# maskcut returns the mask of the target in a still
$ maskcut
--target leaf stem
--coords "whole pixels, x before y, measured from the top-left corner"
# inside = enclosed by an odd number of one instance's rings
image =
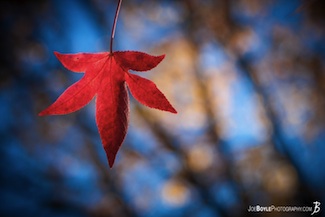
[[[116,10],[116,11],[113,24],[111,35],[110,44],[110,52],[112,55],[113,45],[113,41],[114,39],[116,26],[117,20],[121,6],[122,0],[119,0],[118,3]]]

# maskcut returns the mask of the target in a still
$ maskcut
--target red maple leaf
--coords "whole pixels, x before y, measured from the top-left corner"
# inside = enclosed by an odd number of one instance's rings
[[[76,72],[85,72],[84,76],[78,81],[69,87],[51,106],[39,113],[39,115],[58,115],[67,114],[78,110],[87,105],[96,95],[96,122],[100,135],[108,160],[110,167],[112,167],[117,153],[125,137],[127,131],[129,110],[128,101],[127,85],[132,95],[141,103],[149,107],[176,113],[176,111],[163,94],[152,81],[131,73],[127,70],[142,71],[147,71],[157,66],[163,59],[165,55],[157,56],[152,56],[145,53],[134,51],[127,51],[123,52],[114,52],[65,54],[55,53],[56,56],[67,69]]]
[[[138,51],[113,52],[112,48],[118,14],[123,0],[119,0],[117,6],[111,35],[110,48],[110,52],[92,53],[62,54],[54,52],[56,56],[67,69],[76,72],[85,72],[84,76],[78,81],[72,85],[51,105],[46,109],[39,113],[39,115],[58,115],[67,114],[78,110],[85,106],[96,96],[96,122],[99,132],[108,160],[110,167],[112,167],[114,163],[116,155],[125,137],[127,131],[129,107],[128,96],[126,85],[128,86],[133,96],[140,102],[146,106],[175,113],[177,113],[161,91],[156,86],[152,81],[130,73],[129,70],[140,71],[146,71],[155,67],[163,60],[165,55],[158,56],[154,56]]]

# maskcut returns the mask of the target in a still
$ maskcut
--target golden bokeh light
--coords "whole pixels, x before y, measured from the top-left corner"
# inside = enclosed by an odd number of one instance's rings
[[[161,194],[163,201],[167,204],[171,206],[175,206],[178,207],[183,205],[189,200],[190,192],[187,186],[183,182],[175,180],[168,180],[163,187]]]

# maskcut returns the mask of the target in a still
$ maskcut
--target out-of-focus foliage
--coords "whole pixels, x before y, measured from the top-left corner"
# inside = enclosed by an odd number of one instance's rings
[[[313,206],[313,201],[320,201],[325,205],[325,156],[325,83],[324,0],[278,0],[274,1],[236,0],[123,1],[115,39],[115,50],[139,50],[157,55],[165,53],[167,58],[150,74],[140,74],[153,80],[175,106],[179,114],[175,115],[146,108],[132,100],[129,131],[113,169],[108,168],[94,120],[94,101],[80,111],[68,116],[38,117],[37,114],[61,94],[66,87],[79,79],[83,75],[67,72],[53,56],[53,50],[66,53],[107,51],[109,43],[109,36],[117,1],[108,0],[54,1],[1,1],[0,6],[1,47],[0,70],[0,142],[1,168],[0,183],[0,216],[120,216],[137,216],[141,217],[178,216],[208,217],[217,216],[250,216],[255,214],[246,211],[250,205],[278,205]],[[311,214],[292,212],[285,216],[305,216]],[[284,213],[272,212],[267,216],[280,216]]]

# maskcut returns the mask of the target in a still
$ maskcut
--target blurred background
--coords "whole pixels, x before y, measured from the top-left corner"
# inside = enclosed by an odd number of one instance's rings
[[[0,184],[0,216],[11,217],[47,216],[78,217],[226,217],[256,216],[247,210],[251,205],[300,206],[313,206],[314,201],[322,201],[321,210],[325,209],[325,47],[324,34],[325,18],[324,1],[320,0],[158,0],[145,1],[137,0],[123,0],[114,43],[114,50],[138,50],[155,55],[166,54],[165,60],[151,72],[138,74],[154,81],[178,111],[177,115],[144,107],[131,96],[130,124],[126,139],[119,151],[113,169],[109,168],[95,123],[94,101],[79,111],[65,116],[37,117],[38,113],[49,105],[69,86],[81,78],[82,74],[73,73],[65,69],[55,57],[53,51],[65,53],[108,51],[111,28],[118,0],[17,1],[0,2],[1,51],[0,66]],[[310,216],[310,212],[297,212],[289,213],[274,212],[258,214],[270,216]]]

